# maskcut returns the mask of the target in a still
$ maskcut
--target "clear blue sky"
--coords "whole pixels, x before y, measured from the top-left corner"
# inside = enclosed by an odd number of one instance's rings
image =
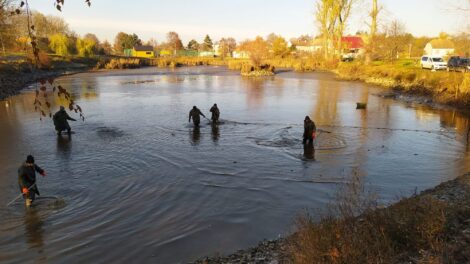
[[[41,0],[39,1],[30,1],[31,8],[46,14],[52,14],[62,16],[69,24],[72,30],[82,35],[89,32],[94,33],[101,39],[107,39],[112,42],[117,32],[121,31],[138,34],[144,41],[153,38],[159,42],[164,41],[166,32],[175,31],[179,33],[185,45],[192,37],[200,42],[207,33],[215,40],[230,36],[240,40],[254,37],[258,35],[265,36],[272,32],[278,33],[289,39],[304,34],[317,35],[316,25],[313,17],[315,0],[199,0],[195,1],[185,0],[164,1],[160,0],[92,0],[91,9],[81,0],[66,0],[62,14],[53,8],[53,0]],[[463,31],[468,22],[464,15],[454,10],[455,5],[464,0],[379,0],[383,7],[383,23],[397,18],[405,24],[408,31],[418,36],[435,36],[442,31],[453,33]],[[366,30],[367,9],[363,7],[357,10],[347,31],[353,33],[360,29]],[[359,0],[367,3],[371,0]]]

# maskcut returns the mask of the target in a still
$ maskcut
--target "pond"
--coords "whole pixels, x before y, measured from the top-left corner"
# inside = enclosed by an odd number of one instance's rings
[[[255,245],[264,238],[273,239],[293,231],[293,220],[306,209],[314,212],[331,202],[338,187],[350,181],[353,175],[359,175],[383,203],[389,203],[456,177],[470,171],[470,158],[466,135],[469,124],[468,116],[452,110],[431,108],[420,104],[406,103],[378,96],[385,90],[361,83],[338,81],[331,74],[282,72],[274,77],[255,79],[244,78],[222,67],[195,67],[170,70],[151,68],[106,72],[84,73],[59,78],[56,82],[69,90],[84,112],[86,120],[71,123],[74,134],[58,137],[49,118],[41,120],[34,110],[34,86],[19,95],[0,102],[0,262],[5,263],[32,262],[62,263],[93,262],[184,263],[206,255],[223,254]],[[30,211],[26,211],[20,200],[7,207],[7,203],[18,195],[17,168],[28,154],[34,154],[37,163],[49,173],[45,178],[38,176],[38,186],[43,196]],[[189,110],[196,104],[209,118],[209,109],[216,102],[221,110],[221,123],[215,127],[203,118],[200,129],[195,129],[188,121]],[[313,119],[320,131],[313,151],[302,147],[303,119],[307,114]],[[367,102],[367,110],[356,110],[356,102]],[[54,112],[63,101],[57,98],[53,104]]]

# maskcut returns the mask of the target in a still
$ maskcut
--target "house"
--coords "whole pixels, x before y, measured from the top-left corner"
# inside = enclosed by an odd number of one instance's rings
[[[221,56],[220,48],[220,44],[218,43],[214,44],[213,47],[214,55],[217,57]]]
[[[236,50],[238,51],[233,51],[232,57],[236,59],[248,59],[249,57],[249,53],[246,51],[240,51]]]
[[[298,52],[311,53],[315,53],[323,49],[323,41],[320,39],[315,39],[308,43],[301,43],[293,44]]]
[[[343,48],[342,55],[343,57],[347,56],[352,58],[356,58],[361,55],[365,54],[365,47],[364,42],[361,36],[343,36],[341,40]]]
[[[199,53],[199,57],[215,57],[216,55],[215,56],[215,51],[200,51]]]
[[[140,45],[138,46],[134,46],[132,52],[132,56],[135,57],[147,58],[151,58],[155,57],[155,55],[153,47],[149,45]]]
[[[424,49],[424,54],[428,56],[437,57],[444,57],[452,54],[455,52],[454,43],[451,41],[447,39],[435,39],[426,44],[426,45]]]

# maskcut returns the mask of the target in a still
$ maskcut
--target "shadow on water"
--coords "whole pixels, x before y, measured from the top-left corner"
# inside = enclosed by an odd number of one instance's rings
[[[190,136],[192,145],[199,145],[201,137],[200,127],[199,126],[195,126],[190,132]]]
[[[219,126],[218,124],[211,124],[212,131],[211,129],[212,138],[215,143],[217,143],[220,137],[220,133]]]
[[[303,156],[305,160],[310,160],[315,161],[315,149],[313,144],[304,144],[304,151]]]
[[[63,154],[67,157],[70,155],[72,146],[72,135],[64,136],[61,135],[57,136],[57,149],[58,153]]]
[[[44,246],[43,233],[44,235],[44,229],[43,227],[44,223],[40,216],[35,208],[29,208],[25,213],[24,222],[25,230],[25,234],[27,241],[28,245],[32,248],[37,248],[41,253]]]

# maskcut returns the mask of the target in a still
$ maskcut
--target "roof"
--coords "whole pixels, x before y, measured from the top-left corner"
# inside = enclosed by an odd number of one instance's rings
[[[430,45],[431,43],[432,48],[435,49],[454,49],[454,43],[451,41],[447,39],[435,39],[429,42]]]
[[[139,46],[134,46],[134,50],[137,51],[153,51],[153,47],[149,45],[141,45]]]
[[[345,36],[343,37],[342,38],[342,42],[349,46],[348,47],[348,48],[353,49],[359,49],[364,47],[364,43],[361,36]]]

